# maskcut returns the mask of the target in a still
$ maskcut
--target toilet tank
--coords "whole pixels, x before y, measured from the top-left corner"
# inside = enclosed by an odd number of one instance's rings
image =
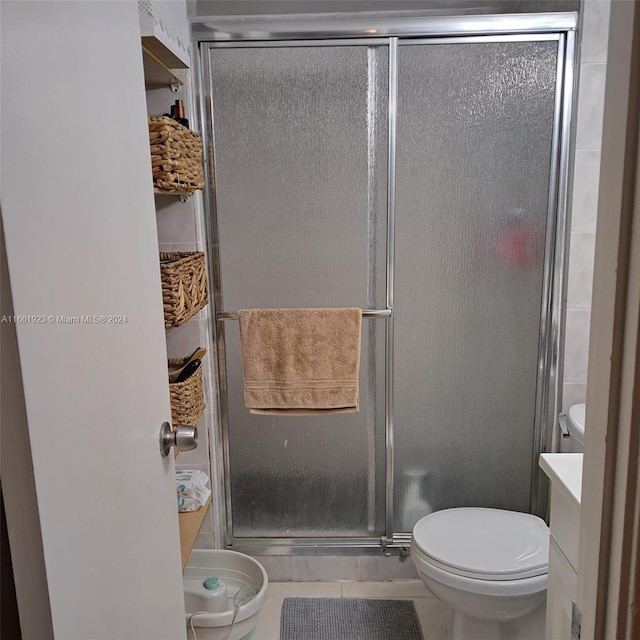
[[[568,432],[568,437],[565,436],[561,437],[560,448],[560,452],[583,452],[584,448],[585,419],[586,411],[586,403],[578,403],[570,407],[566,414],[560,414],[559,419],[561,427],[561,431]]]

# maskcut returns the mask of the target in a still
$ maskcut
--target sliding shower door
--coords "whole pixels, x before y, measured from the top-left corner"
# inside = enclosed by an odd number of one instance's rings
[[[398,85],[395,285],[394,530],[410,532],[417,519],[433,511],[456,506],[483,506],[525,511],[530,509],[545,250],[548,234],[555,234],[555,225],[548,223],[554,116],[559,42],[555,39],[462,39],[450,42],[401,43],[398,49]]]
[[[229,540],[236,544],[322,545],[330,537],[332,547],[404,543],[416,520],[433,511],[460,506],[493,507],[527,512],[536,504],[535,461],[540,450],[547,388],[551,388],[549,310],[563,283],[554,277],[562,226],[555,219],[560,198],[559,175],[563,99],[570,95],[563,66],[572,36],[556,33],[410,38],[210,44],[204,56],[210,104],[213,236],[220,388]],[[251,415],[244,405],[241,354],[236,309],[286,307],[355,307],[384,310],[389,319],[363,317],[360,413],[302,417]]]
[[[385,308],[388,60],[386,46],[281,46],[275,47],[211,49],[209,60],[212,96],[219,272],[223,309],[306,307]],[[227,476],[232,538],[359,537],[379,536],[384,527],[385,491],[384,376],[385,322],[374,319],[363,319],[360,413],[303,417],[251,415],[244,405],[238,320],[224,322],[220,369],[226,393],[223,415],[228,442]]]

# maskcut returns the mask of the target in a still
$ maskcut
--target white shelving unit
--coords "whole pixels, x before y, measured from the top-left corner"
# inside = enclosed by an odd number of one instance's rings
[[[158,90],[162,91],[162,100],[169,104],[174,96],[184,89],[189,66],[189,26],[186,17],[186,4],[179,1],[165,2],[155,2],[151,0],[139,0],[142,52],[146,92]],[[206,504],[196,511],[178,514],[180,534],[182,567],[186,565],[211,504],[211,497]],[[172,196],[185,203],[193,191],[165,191],[154,187],[154,195],[161,198]],[[208,447],[208,437],[201,437],[201,447]],[[178,457],[177,447],[174,456]]]

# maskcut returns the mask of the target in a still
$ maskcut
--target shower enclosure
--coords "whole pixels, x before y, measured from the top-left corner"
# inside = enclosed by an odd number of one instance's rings
[[[406,544],[414,522],[431,511],[458,506],[481,506],[542,513],[546,503],[537,465],[538,453],[551,448],[557,399],[558,341],[563,277],[568,139],[572,97],[575,13],[329,23],[240,25],[237,30],[204,30],[200,35],[202,116],[208,151],[210,232],[227,523],[227,543],[264,552],[307,547],[336,549]],[[238,308],[345,307],[363,308],[360,413],[304,417],[251,415],[243,404]]]

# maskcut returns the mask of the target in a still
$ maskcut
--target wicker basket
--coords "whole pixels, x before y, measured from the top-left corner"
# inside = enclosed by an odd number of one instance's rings
[[[165,328],[177,327],[184,323],[208,303],[208,294],[204,252],[176,252],[170,253],[160,252],[160,262]]]
[[[173,383],[169,383],[172,420],[174,428],[180,425],[189,425],[196,426],[205,408],[203,389],[203,366],[201,365],[189,378],[182,382]],[[181,366],[187,362],[189,358],[169,358],[168,363],[169,367],[177,367]]]
[[[180,124],[172,118],[164,116],[148,118],[154,186],[160,192],[192,192],[203,188],[204,184],[203,173],[202,142],[198,134]]]

